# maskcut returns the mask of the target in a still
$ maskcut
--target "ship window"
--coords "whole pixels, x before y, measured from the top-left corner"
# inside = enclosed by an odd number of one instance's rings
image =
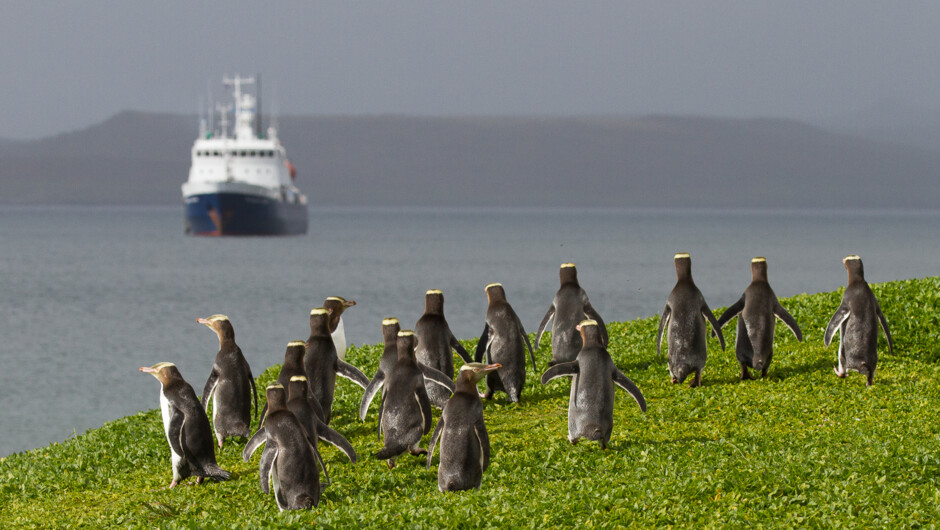
[[[251,151],[250,154],[251,157],[255,157],[256,156],[256,152],[255,151]]]
[[[247,156],[247,152],[245,151],[241,151],[240,156],[245,157]]]
[[[215,156],[220,156],[220,153],[217,151],[216,151],[212,154]]]

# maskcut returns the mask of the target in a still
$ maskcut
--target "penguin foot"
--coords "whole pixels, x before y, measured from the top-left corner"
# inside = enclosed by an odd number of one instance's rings
[[[674,375],[671,380],[672,384],[677,384],[679,382],[678,379]]]
[[[761,376],[762,378],[766,377],[768,370],[769,367],[765,367],[761,372]]]
[[[742,364],[741,370],[741,374],[740,378],[742,381],[747,380],[752,380],[753,378],[751,374],[748,369],[744,366]]]
[[[422,448],[420,448],[416,450],[410,450],[410,454],[417,456],[427,455],[428,451]]]
[[[842,371],[840,371],[837,365],[833,365],[833,369],[836,375],[841,378],[845,378],[846,376],[846,372]]]
[[[172,489],[180,483],[174,479],[167,487],[167,489]]]
[[[196,478],[196,484],[202,484],[204,480],[204,477],[200,477],[202,476]]]
[[[388,469],[393,469],[396,465],[395,461],[392,459],[387,460]]]
[[[577,439],[572,439],[568,438],[570,439],[568,440],[571,445],[575,445],[577,444],[579,440]]]
[[[695,388],[701,386],[701,373],[697,372],[691,384],[690,383],[690,388]]]

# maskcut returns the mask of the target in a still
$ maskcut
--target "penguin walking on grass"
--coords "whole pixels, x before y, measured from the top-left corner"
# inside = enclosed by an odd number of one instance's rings
[[[454,369],[452,349],[466,362],[472,362],[470,355],[453,334],[444,316],[444,298],[441,291],[435,289],[426,291],[426,309],[415,325],[414,332],[417,343],[417,350],[416,354],[418,362],[441,372],[452,380],[454,376]],[[429,381],[426,386],[426,391],[433,405],[442,409],[451,395],[448,391]]]
[[[580,336],[575,327],[581,321],[587,319],[595,320],[600,327],[602,344],[606,345],[608,338],[605,324],[591,304],[586,293],[578,281],[575,263],[563,263],[559,269],[560,287],[556,293],[552,303],[539,325],[536,335],[536,349],[538,349],[543,334],[549,321],[552,321],[551,338],[552,358],[547,365],[551,366],[563,362],[568,362],[575,359],[582,346]]]
[[[375,458],[387,460],[388,468],[394,468],[397,457],[406,451],[414,455],[422,455],[428,452],[419,446],[422,436],[430,431],[432,422],[431,405],[425,387],[426,383],[442,386],[442,390],[450,393],[454,391],[453,381],[443,373],[433,378],[426,378],[416,358],[414,332],[407,330],[399,331],[397,343],[398,355],[396,362],[387,379],[381,411],[380,427],[384,440],[384,447],[374,455]]]
[[[824,337],[824,344],[828,347],[836,331],[840,333],[838,363],[834,368],[835,374],[841,378],[845,378],[849,370],[856,371],[867,376],[867,387],[872,385],[877,362],[878,324],[884,330],[890,354],[894,351],[887,321],[874,294],[865,279],[862,262],[858,254],[844,257],[843,262],[848,274],[848,284],[845,289],[840,305],[829,322]]]
[[[430,468],[438,439],[441,446],[438,473],[438,483],[439,491],[457,491],[480,487],[483,473],[487,468],[490,460],[490,445],[483,415],[483,409],[477,387],[480,381],[500,368],[500,364],[486,364],[474,362],[466,364],[461,367],[456,380],[456,390],[445,406],[431,439],[426,467]]]
[[[243,461],[248,462],[253,454],[261,445],[265,445],[259,464],[259,475],[262,491],[269,493],[269,482],[273,489],[276,502],[280,510],[308,509],[319,504],[322,487],[330,482],[315,441],[310,439],[300,422],[287,408],[287,397],[284,387],[277,383],[266,388],[266,395],[269,408],[264,424],[250,439],[242,453]],[[327,482],[321,485],[318,473],[322,467]]]
[[[762,257],[754,257],[751,262],[752,282],[746,289],[739,300],[726,309],[717,320],[718,327],[722,328],[733,318],[738,317],[736,337],[736,355],[741,368],[741,380],[753,379],[748,368],[759,371],[762,378],[766,375],[773,356],[773,344],[775,328],[775,318],[779,318],[793,333],[798,341],[802,342],[802,332],[796,321],[779,302],[768,281],[766,259]]]
[[[487,389],[485,398],[490,399],[496,391],[506,392],[510,402],[519,402],[525,382],[526,348],[532,361],[533,371],[537,370],[532,346],[519,318],[507,300],[503,286],[497,282],[486,286],[485,290],[488,302],[484,329],[477,346],[474,360],[478,363],[484,360],[489,364],[498,364],[502,367],[495,373],[486,373]]]
[[[580,438],[598,442],[604,450],[609,443],[613,427],[613,411],[616,386],[628,392],[638,404],[642,411],[646,411],[646,402],[638,387],[615,366],[602,340],[598,322],[591,320],[585,320],[575,327],[582,337],[583,347],[574,361],[557,364],[549,368],[540,378],[543,385],[558,377],[572,377],[568,413],[568,439],[571,444],[576,444]]]
[[[276,382],[286,388],[288,388],[291,379],[297,376],[305,376],[304,365],[305,345],[305,341],[292,341],[288,343],[285,353],[283,363]],[[311,394],[308,389],[307,395],[308,406],[315,415],[323,422],[325,416],[319,403]],[[260,418],[259,425],[263,424],[269,406],[265,404],[262,410]]]
[[[201,401],[203,408],[207,411],[211,399],[213,412],[212,421],[218,445],[221,450],[225,438],[232,436],[251,437],[252,402],[254,406],[254,414],[257,418],[257,397],[254,379],[250,367],[235,340],[234,329],[228,317],[220,313],[206,318],[197,318],[197,323],[205,325],[217,334],[220,346],[211,371],[204,387]]]
[[[342,316],[345,310],[356,305],[355,301],[336,296],[332,296],[325,299],[323,306],[330,313],[329,324],[329,330],[335,346],[337,357],[341,360],[345,359],[347,344]]]
[[[150,367],[141,367],[138,371],[152,375],[161,383],[160,404],[165,434],[171,451],[172,481],[168,488],[174,488],[181,480],[191,476],[197,476],[197,483],[201,483],[206,477],[218,480],[228,480],[231,474],[219,467],[216,461],[211,429],[208,418],[192,388],[183,378],[174,363],[162,362]]]
[[[357,454],[348,440],[341,434],[324,423],[310,406],[310,401],[308,397],[308,385],[305,375],[292,376],[287,387],[288,400],[286,407],[298,420],[304,429],[309,439],[314,442],[314,446],[318,448],[318,439],[331,444],[342,451],[352,463],[357,463]]]
[[[721,329],[706,302],[704,297],[693,281],[691,271],[691,261],[689,253],[679,253],[674,256],[677,282],[668,298],[660,320],[657,335],[657,355],[660,355],[663,333],[667,334],[668,355],[667,360],[672,383],[681,383],[690,375],[694,373],[694,379],[689,387],[697,387],[701,385],[701,375],[707,360],[706,333],[706,318],[710,323],[718,336],[722,350],[726,347]]]
[[[384,348],[377,371],[366,388],[360,403],[359,414],[360,421],[365,421],[368,409],[375,395],[381,391],[384,397],[385,383],[397,361],[398,355],[398,348],[397,343],[400,326],[398,319],[394,318],[385,318],[382,323],[382,328]],[[381,418],[382,412],[380,399],[379,419]],[[380,427],[377,434],[381,436]]]
[[[304,363],[304,374],[307,378],[311,395],[318,401],[324,415],[323,419],[324,423],[329,424],[331,420],[336,376],[340,376],[350,380],[365,389],[369,383],[368,378],[357,368],[342,360],[337,357],[336,350],[328,328],[329,312],[323,308],[314,308],[310,314],[310,326],[311,334],[305,344]]]

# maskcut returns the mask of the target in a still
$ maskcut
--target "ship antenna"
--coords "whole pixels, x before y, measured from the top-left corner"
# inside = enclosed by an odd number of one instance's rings
[[[256,122],[255,126],[256,130],[256,135],[259,139],[263,137],[262,130],[262,101],[261,78],[261,74],[257,73],[255,76],[256,82],[256,91],[257,95],[256,100],[256,114],[255,118]]]
[[[215,135],[213,116],[214,118],[214,108],[212,96],[211,84],[207,79],[208,108],[208,127],[211,132]]]

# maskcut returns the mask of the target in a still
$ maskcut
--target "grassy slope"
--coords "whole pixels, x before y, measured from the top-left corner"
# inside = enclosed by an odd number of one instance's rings
[[[77,524],[239,527],[270,524],[457,526],[469,521],[475,526],[611,525],[788,525],[915,526],[940,519],[937,405],[940,401],[940,277],[873,285],[892,328],[895,355],[883,353],[873,388],[866,389],[859,374],[840,381],[832,372],[837,346],[822,347],[823,330],[840,299],[841,292],[797,296],[782,301],[802,326],[806,341],[800,345],[782,324],[778,329],[775,358],[766,380],[741,382],[733,351],[733,324],[726,327],[729,349],[722,354],[715,339],[710,339],[711,354],[700,390],[670,384],[665,364],[654,355],[657,318],[610,324],[611,353],[617,365],[640,386],[650,405],[645,414],[619,389],[610,451],[586,442],[571,447],[566,440],[567,380],[556,380],[544,388],[530,371],[522,405],[511,405],[500,396],[484,408],[494,454],[480,491],[441,495],[436,486],[436,464],[426,471],[423,458],[403,457],[394,471],[369,456],[381,447],[376,438],[376,402],[364,424],[354,417],[362,389],[345,380],[338,380],[333,426],[346,435],[360,454],[360,462],[353,466],[332,446],[320,444],[333,480],[316,510],[279,514],[272,497],[261,494],[257,476],[258,453],[247,465],[239,457],[245,441],[229,443],[219,456],[220,465],[234,473],[233,481],[163,490],[170,480],[169,454],[157,409],[120,419],[58,445],[10,456],[0,461],[0,522],[21,527]],[[373,374],[381,349],[375,345],[350,350],[347,360]],[[549,356],[546,339],[537,358],[542,371]],[[260,376],[261,388],[276,377],[275,366]]]

